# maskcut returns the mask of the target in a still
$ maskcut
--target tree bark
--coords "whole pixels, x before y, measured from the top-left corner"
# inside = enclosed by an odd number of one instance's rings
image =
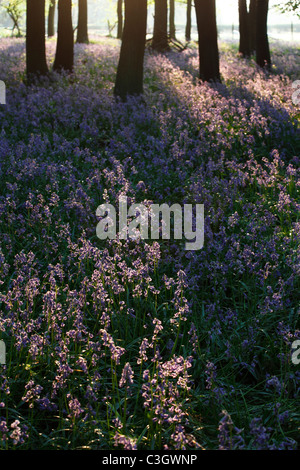
[[[160,53],[169,49],[168,36],[168,5],[167,0],[155,0],[155,11],[154,26],[154,30],[152,42],[152,48]]]
[[[190,41],[191,39],[191,20],[192,4],[192,0],[187,0],[187,9],[186,24],[185,35],[186,41]]]
[[[46,58],[45,35],[45,0],[27,0],[26,7],[27,7],[26,22],[26,67],[27,81],[30,82],[35,77],[42,75],[46,75],[48,72],[48,68]]]
[[[117,5],[118,26],[117,29],[117,39],[122,39],[123,25],[123,0],[118,0]]]
[[[79,0],[78,7],[78,21],[77,34],[77,38],[76,42],[79,43],[87,43],[89,42],[88,35],[88,9],[87,0]]]
[[[58,71],[64,70],[67,72],[73,72],[74,56],[74,38],[72,22],[72,0],[59,0],[58,5],[58,32],[56,52],[53,70]]]
[[[240,54],[244,57],[250,57],[250,39],[249,28],[250,26],[248,9],[247,8],[247,0],[238,0],[239,18],[239,31],[240,35],[239,50]]]
[[[270,68],[271,62],[269,43],[268,39],[267,24],[268,12],[269,4],[269,0],[257,0],[256,3],[256,62],[260,67],[265,68],[263,67]]]
[[[147,0],[125,0],[125,20],[122,38],[121,48],[114,91],[114,94],[124,100],[130,95],[141,95],[143,91],[144,54],[145,50],[147,22]]]
[[[250,49],[251,53],[254,53],[256,49],[256,0],[250,0],[249,13],[249,23],[250,43]]]
[[[216,11],[215,0],[195,0],[195,5],[197,22],[199,42],[200,79],[204,81],[220,81],[219,61],[218,38],[216,19]]]
[[[49,5],[48,16],[47,31],[48,37],[53,37],[55,34],[55,24],[54,22],[55,16],[56,0],[51,0]]]
[[[171,39],[176,39],[176,35],[175,18],[175,0],[169,0],[169,35]]]

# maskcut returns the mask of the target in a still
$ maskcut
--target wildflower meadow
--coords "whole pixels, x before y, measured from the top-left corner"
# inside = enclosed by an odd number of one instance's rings
[[[161,55],[146,48],[144,97],[120,101],[112,95],[121,43],[114,39],[101,37],[75,46],[74,71],[70,75],[52,72],[38,84],[25,85],[25,38],[2,38],[0,42],[0,78],[6,85],[6,104],[0,104],[0,339],[5,349],[0,366],[0,449],[81,450],[299,450],[300,313],[300,163],[299,104],[294,84],[299,78],[300,48],[272,42],[272,70],[260,70],[252,59],[241,59],[235,44],[220,44],[221,84],[202,83],[198,78],[198,48],[192,41],[183,51],[171,50]],[[98,239],[96,208],[101,204],[118,205],[119,196],[126,196],[129,204],[204,204],[204,246],[197,250],[185,250],[185,239]],[[54,63],[55,40],[46,39],[48,64]]]

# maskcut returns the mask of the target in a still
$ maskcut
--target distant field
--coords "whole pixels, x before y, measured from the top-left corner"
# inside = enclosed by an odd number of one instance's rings
[[[273,25],[269,27],[269,36],[270,40],[278,40],[293,43],[300,44],[300,24],[279,24],[277,25]],[[227,25],[219,25],[219,37],[223,40],[238,41],[239,35],[238,24],[229,24]],[[90,34],[108,35],[109,31],[107,22],[103,22],[100,26],[92,23],[89,24],[89,30]],[[180,40],[184,40],[185,36],[185,24],[179,24],[176,26],[177,30],[177,38]],[[11,35],[11,28],[0,26],[0,37]],[[192,39],[197,39],[197,29],[195,23],[192,27]],[[116,33],[116,25],[112,32],[113,37]],[[150,35],[153,33],[149,27],[148,34]],[[110,23],[113,27],[113,22]]]

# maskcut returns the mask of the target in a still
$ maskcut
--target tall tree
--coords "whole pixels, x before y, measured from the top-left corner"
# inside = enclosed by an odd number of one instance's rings
[[[141,95],[143,91],[144,54],[145,50],[147,22],[147,0],[125,0],[125,18],[120,55],[119,60],[114,91],[114,94],[124,100],[129,95]]]
[[[269,47],[267,24],[269,3],[269,0],[256,0],[256,63],[261,67],[265,67],[269,68],[271,64],[270,48]]]
[[[187,0],[187,9],[186,22],[185,37],[187,41],[190,41],[191,39],[191,20],[192,4],[192,0]]]
[[[54,64],[52,68],[56,71],[60,71],[64,70],[67,72],[73,72],[74,56],[74,39],[72,21],[72,0],[59,0],[58,5],[58,31],[57,44]]]
[[[77,43],[87,43],[89,42],[88,35],[88,9],[87,0],[79,0],[78,7],[78,15],[77,36]]]
[[[169,0],[169,35],[171,39],[175,39],[176,34],[175,19],[175,0]]]
[[[28,83],[35,77],[42,75],[46,75],[48,72],[48,68],[46,60],[45,33],[45,0],[27,0],[26,5],[26,70]]]
[[[56,0],[50,0],[48,12],[48,16],[47,31],[48,37],[53,37],[55,34],[55,21],[54,23],[55,16]]]
[[[249,29],[250,27],[249,15],[247,5],[247,0],[238,0],[239,20],[239,31],[240,35],[239,50],[240,54],[244,57],[250,57],[250,33]]]
[[[160,53],[169,49],[168,36],[168,0],[155,0],[154,25],[154,29],[152,43],[152,48]]]
[[[215,0],[195,0],[195,5],[197,22],[199,42],[200,79],[204,81],[220,81],[219,58],[218,41],[218,37],[216,19],[216,9]]]
[[[118,19],[117,32],[117,39],[121,39],[122,38],[123,26],[123,0],[118,0],[117,3],[117,15]]]

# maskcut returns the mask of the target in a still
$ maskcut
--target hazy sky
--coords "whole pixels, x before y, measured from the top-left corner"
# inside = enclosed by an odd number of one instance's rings
[[[95,26],[101,34],[107,34],[108,30],[107,25],[108,19],[112,26],[116,21],[116,8],[117,0],[88,0],[89,8],[89,26],[92,30]],[[216,0],[217,12],[217,20],[219,25],[234,25],[234,29],[238,32],[238,0]],[[281,14],[272,7],[281,0],[270,0],[269,25],[280,24],[290,24],[293,17],[293,24],[298,24],[299,20],[294,15],[292,18],[291,14]],[[177,31],[182,34],[183,34],[186,17],[186,6],[178,1],[176,4],[176,26],[183,25]],[[148,32],[150,33],[153,26],[153,1],[151,6],[149,1],[148,18]],[[193,30],[195,35],[196,23],[194,9],[193,10]],[[75,6],[73,13],[74,22],[76,22],[77,16],[77,9]]]
[[[217,9],[218,15],[218,22],[224,24],[229,24],[233,22],[236,23],[238,22],[238,7],[237,9],[238,0],[216,0]],[[270,7],[269,16],[269,24],[290,23],[291,21],[291,14],[286,14],[284,15],[278,12],[273,6],[281,2],[278,0],[269,0]],[[294,15],[294,20],[297,21],[297,19]]]
[[[238,0],[216,0],[218,20],[219,24],[230,24],[238,22]],[[118,0],[89,0],[90,11],[97,10],[97,17],[100,12],[105,18],[105,23],[109,18],[112,22],[115,14],[115,5]],[[274,5],[280,2],[280,0],[270,0],[269,24],[287,23],[291,23],[291,14],[283,15],[281,14],[273,8]],[[181,6],[179,1],[176,5],[176,15],[177,21],[184,23],[185,17],[185,5]],[[149,8],[149,12],[151,15],[151,5]],[[93,22],[93,16],[89,19]],[[294,17],[296,22],[298,18]]]

